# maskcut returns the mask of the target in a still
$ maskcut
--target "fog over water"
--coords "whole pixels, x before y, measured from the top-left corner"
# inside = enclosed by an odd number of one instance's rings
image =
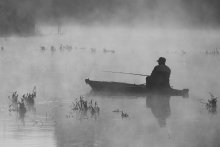
[[[0,31],[1,35],[0,44],[0,146],[9,147],[13,146],[24,147],[37,147],[41,146],[56,147],[88,147],[92,146],[123,147],[142,147],[146,146],[157,147],[161,146],[170,147],[183,147],[187,146],[198,147],[218,147],[220,131],[219,108],[219,99],[217,99],[216,113],[210,112],[205,105],[211,97],[209,91],[216,97],[220,96],[219,88],[220,56],[219,28],[219,2],[215,0],[208,1],[202,0],[185,1],[181,0],[134,0],[114,0],[108,1],[90,0],[22,0],[23,4],[8,0],[1,0],[0,5]],[[145,77],[119,74],[107,73],[102,71],[116,71],[149,75],[161,56],[167,59],[167,64],[171,69],[170,83],[173,88],[180,89],[189,88],[189,98],[156,95],[135,97],[131,96],[100,96],[90,94],[91,89],[85,82],[86,77],[93,80],[122,82],[140,84],[145,83]],[[23,94],[32,92],[35,85],[37,93],[35,100],[36,113],[27,111],[23,120],[18,112],[9,112],[10,102],[8,98],[13,92],[17,91],[20,99]],[[83,115],[72,111],[70,106],[79,96],[84,96],[84,100],[96,102],[100,108],[99,115],[92,117],[89,112]],[[122,118],[120,113],[111,112],[117,108],[129,114],[129,118]],[[66,48],[61,51],[60,46]],[[22,29],[29,28],[27,32]]]
[[[181,30],[175,29],[171,30],[167,29],[152,29],[120,27],[82,27],[64,26],[62,29],[63,35],[57,35],[57,27],[42,27],[41,32],[46,33],[42,36],[26,37],[10,37],[1,39],[1,45],[4,46],[4,51],[1,51],[1,84],[0,88],[1,98],[1,145],[6,146],[11,146],[16,143],[17,146],[40,146],[44,143],[49,146],[148,146],[218,146],[219,124],[219,114],[209,114],[204,104],[200,103],[201,98],[205,103],[210,97],[208,92],[212,92],[215,96],[219,96],[219,85],[218,74],[220,70],[218,64],[220,59],[218,55],[206,54],[206,50],[212,50],[219,47],[219,41],[218,31],[214,30],[199,31]],[[95,80],[115,81],[141,84],[145,82],[145,77],[125,75],[120,75],[101,72],[104,70],[120,71],[138,73],[149,74],[156,64],[156,60],[161,56],[167,57],[167,64],[172,69],[171,78],[171,85],[175,88],[180,89],[185,88],[190,88],[190,97],[186,99],[179,97],[164,98],[158,97],[151,99],[144,97],[135,98],[123,97],[109,97],[87,96],[91,88],[83,82],[86,77]],[[9,115],[8,108],[9,102],[7,98],[14,91],[18,91],[19,95],[26,93],[31,91],[36,84],[37,88],[36,106],[37,112],[36,116],[28,111],[25,118],[25,126],[18,120],[13,112]],[[92,99],[98,102],[101,109],[100,115],[96,120],[92,119],[79,120],[74,117],[71,119],[66,118],[72,101],[83,94],[88,100]],[[125,110],[129,115],[129,119],[123,119],[112,111],[118,108]],[[61,52],[59,49],[60,44],[73,46],[71,51],[66,50]],[[103,48],[108,49],[114,49],[115,53],[104,53]],[[46,50],[42,52],[40,46],[45,46]],[[40,122],[37,125],[33,125],[33,120]],[[55,52],[51,52],[51,46],[56,48]],[[92,53],[90,48],[95,48],[96,52]],[[49,116],[46,121],[46,114]]]

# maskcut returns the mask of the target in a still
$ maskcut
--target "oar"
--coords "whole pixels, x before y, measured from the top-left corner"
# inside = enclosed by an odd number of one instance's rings
[[[105,72],[113,73],[124,74],[134,75],[143,76],[148,76],[150,75],[141,74],[133,73],[121,72],[107,71],[102,71]]]

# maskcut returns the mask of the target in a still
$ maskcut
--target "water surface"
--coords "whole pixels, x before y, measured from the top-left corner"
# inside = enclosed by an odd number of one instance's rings
[[[166,32],[146,32],[122,29],[111,30],[105,31],[97,29],[91,30],[79,30],[75,34],[60,36],[52,35],[27,38],[22,38],[14,37],[6,39],[1,39],[1,44],[5,46],[5,50],[0,52],[0,79],[1,83],[0,88],[0,146],[9,147],[14,146],[23,147],[27,146],[32,147],[44,146],[53,147],[67,147],[72,146],[77,147],[104,146],[111,147],[115,146],[128,147],[157,146],[177,147],[194,146],[199,147],[203,146],[216,147],[220,145],[219,138],[220,132],[219,107],[217,107],[217,114],[209,113],[205,106],[202,102],[207,102],[210,97],[209,92],[212,92],[215,96],[219,96],[219,74],[220,69],[218,65],[220,59],[220,55],[208,55],[204,52],[219,47],[218,36],[212,32],[207,35],[205,32],[186,32],[182,31]],[[167,57],[167,65],[171,67],[171,85],[176,89],[190,88],[190,98],[185,98],[173,96],[169,97],[157,95],[140,97],[110,96],[97,96],[89,95],[90,87],[83,82],[85,78],[100,80],[125,82],[141,84],[145,82],[145,77],[112,74],[101,72],[104,70],[109,70],[149,74],[156,64],[156,59],[161,56]],[[20,96],[25,93],[31,92],[35,85],[37,88],[37,96],[35,100],[36,113],[32,112],[27,112],[23,122],[17,113],[8,111],[9,102],[7,97],[17,90]],[[89,115],[80,117],[79,114],[71,113],[71,117],[67,117],[71,110],[71,102],[80,96],[84,96],[87,101],[91,100],[96,101],[101,109],[99,115],[95,118]],[[124,110],[130,116],[127,118],[122,118],[120,113],[111,112],[116,109]],[[59,49],[60,44],[66,45],[70,45],[74,48],[69,51],[66,50],[61,52]],[[104,53],[103,49],[115,50],[115,53]],[[52,45],[57,49],[54,53],[49,49]],[[47,50],[41,51],[40,46],[45,46]],[[96,52],[92,53],[90,48],[95,48]]]

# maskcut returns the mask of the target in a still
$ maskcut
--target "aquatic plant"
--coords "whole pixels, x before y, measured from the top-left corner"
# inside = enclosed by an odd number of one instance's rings
[[[113,110],[112,112],[117,112],[115,113],[122,112],[118,109],[115,109],[117,110]]]
[[[124,118],[128,118],[130,116],[122,110],[116,109],[111,112],[117,113],[121,112],[121,117]]]
[[[46,50],[45,46],[41,46],[40,49],[41,47],[41,51],[45,51]]]
[[[96,52],[96,49],[95,48],[91,48],[91,52],[94,53]]]
[[[73,118],[74,113],[73,112],[77,113],[76,114],[76,115],[80,115],[80,117],[78,118],[83,119],[81,118],[88,119],[88,117],[89,119],[87,111],[88,113],[89,111],[90,117],[90,118],[94,117],[96,119],[99,114],[100,110],[99,106],[98,105],[96,101],[93,105],[93,100],[84,100],[84,97],[80,96],[80,97],[78,100],[77,97],[73,103],[72,101],[71,110],[66,116],[68,118]]]
[[[110,53],[114,54],[115,52],[115,50],[109,50],[104,48],[103,51],[105,53]]]
[[[123,118],[127,118],[129,115],[126,113],[122,111],[121,112],[121,117]]]
[[[33,89],[32,93],[27,93],[22,95],[22,97],[20,97],[20,102],[19,100],[19,96],[17,92],[18,91],[13,92],[11,96],[8,96],[8,98],[10,101],[9,109],[10,113],[12,111],[20,111],[20,109],[23,109],[27,107],[27,110],[35,110],[36,112],[36,108],[34,106],[35,102],[34,100],[36,97],[36,85]]]
[[[217,112],[217,98],[219,97],[215,97],[210,91],[209,93],[211,97],[206,104],[206,107],[209,112],[209,113],[216,114]]]
[[[9,109],[10,113],[12,111],[18,111],[18,96],[17,91],[16,91],[12,93],[12,96],[8,96],[9,101],[10,99],[11,104],[9,105]]]
[[[216,48],[211,50],[207,50],[206,49],[205,54],[210,55],[219,55],[219,50],[220,49]]]

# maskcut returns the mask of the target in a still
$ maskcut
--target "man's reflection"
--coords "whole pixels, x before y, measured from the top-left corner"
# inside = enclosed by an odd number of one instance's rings
[[[149,95],[148,97],[147,95],[146,102],[146,107],[151,109],[152,114],[154,115],[158,122],[160,126],[161,127],[165,127],[166,125],[166,119],[170,116],[171,112],[170,109],[170,105],[169,100],[170,102],[170,96],[168,95]]]

